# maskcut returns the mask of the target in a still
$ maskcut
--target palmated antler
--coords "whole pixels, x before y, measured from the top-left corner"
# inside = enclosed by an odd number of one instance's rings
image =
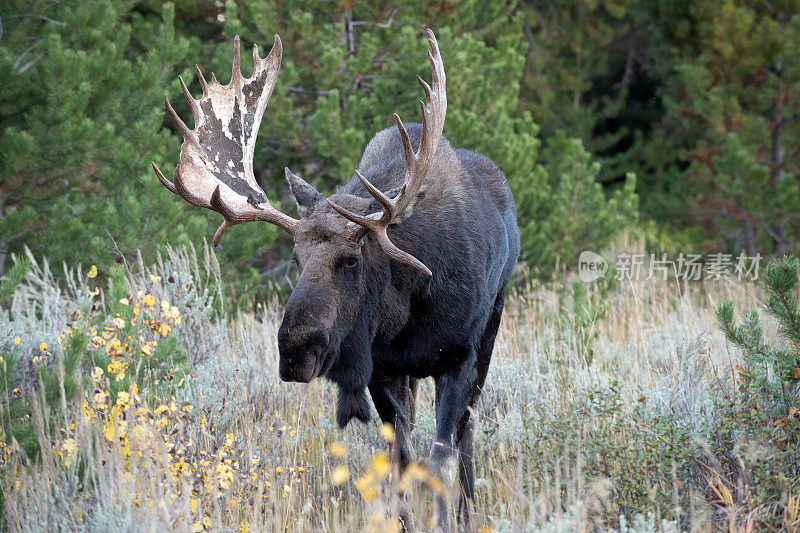
[[[168,189],[193,204],[219,212],[226,219],[214,235],[214,246],[218,244],[222,233],[231,226],[250,221],[265,221],[275,224],[291,234],[297,220],[274,208],[256,181],[253,171],[253,158],[256,140],[261,120],[275,85],[282,58],[282,46],[279,36],[275,35],[273,48],[264,59],[259,58],[258,47],[254,46],[254,72],[252,77],[243,79],[240,68],[240,44],[238,35],[234,40],[234,57],[231,83],[222,86],[212,73],[212,84],[207,83],[198,67],[197,74],[203,90],[203,97],[195,101],[180,76],[181,87],[195,118],[195,128],[190,130],[177,114],[165,94],[165,105],[174,123],[184,138],[181,149],[180,162],[174,173],[173,183],[166,179],[154,162],[152,166],[161,183]]]
[[[420,76],[416,76],[425,91],[426,103],[421,102],[422,116],[422,132],[419,148],[415,153],[406,129],[398,115],[394,114],[403,147],[406,166],[405,181],[398,195],[391,199],[373,185],[356,169],[356,174],[370,193],[383,206],[383,212],[374,213],[367,216],[354,213],[329,200],[330,206],[343,216],[374,234],[383,249],[390,257],[407,264],[430,276],[431,270],[415,257],[394,245],[388,237],[387,229],[391,222],[413,203],[419,192],[422,184],[433,161],[443,130],[447,106],[445,73],[437,41],[432,31],[428,28],[427,33],[430,49],[428,56],[432,69],[432,83],[430,87]]]

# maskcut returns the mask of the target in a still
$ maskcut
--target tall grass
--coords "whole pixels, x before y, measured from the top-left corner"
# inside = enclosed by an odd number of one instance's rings
[[[219,270],[211,250],[199,254],[192,250],[171,251],[154,266],[132,265],[119,275],[125,288],[85,276],[88,269],[66,269],[58,282],[46,262],[35,262],[0,317],[0,350],[17,365],[1,400],[3,414],[24,402],[39,449],[31,452],[4,426],[1,459],[5,525],[13,530],[223,530],[340,531],[397,529],[398,483],[409,492],[409,503],[423,527],[431,515],[431,495],[442,487],[423,468],[434,430],[432,382],[423,382],[414,446],[423,462],[402,480],[389,466],[387,437],[375,414],[372,422],[337,430],[334,419],[335,389],[321,380],[308,385],[283,383],[278,380],[276,332],[282,312],[276,301],[231,318],[221,308]],[[717,329],[713,306],[720,300],[732,300],[736,308],[756,307],[764,295],[757,283],[649,281],[619,284],[609,292],[589,284],[580,298],[566,298],[571,283],[560,289],[532,287],[510,294],[485,389],[477,409],[476,443],[477,517],[480,528],[499,531],[574,531],[578,530],[671,531],[694,529],[748,530],[770,522],[797,531],[799,511],[797,479],[767,501],[754,499],[748,468],[772,444],[743,435],[731,453],[721,453],[718,441],[725,400],[735,393],[739,356]],[[76,313],[114,315],[121,298],[132,304],[150,295],[180,309],[182,320],[170,332],[187,363],[179,381],[171,372],[180,365],[166,355],[157,360],[163,371],[141,380],[130,366],[124,382],[94,364],[90,351],[83,354],[73,395],[63,388],[68,341],[58,342],[61,334],[77,338]],[[49,367],[62,385],[49,399],[37,382],[37,364]],[[34,365],[44,342],[51,356]],[[766,338],[775,338],[775,326],[766,320]],[[585,313],[590,305],[602,306],[602,313]]]

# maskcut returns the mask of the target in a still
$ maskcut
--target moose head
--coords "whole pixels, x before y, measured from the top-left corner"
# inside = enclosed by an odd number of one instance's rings
[[[274,208],[256,181],[253,170],[253,153],[260,123],[276,82],[282,56],[282,42],[276,34],[272,49],[263,60],[254,46],[254,73],[249,79],[241,75],[239,36],[235,37],[232,79],[228,85],[221,85],[213,75],[210,85],[197,67],[197,73],[204,95],[197,101],[180,78],[181,87],[195,118],[195,129],[190,129],[177,114],[165,95],[165,107],[184,139],[173,181],[167,179],[153,162],[156,175],[165,187],[192,204],[219,212],[225,219],[214,236],[215,247],[228,227],[250,221],[266,221],[278,226],[294,237],[294,257],[300,272],[299,281],[288,301],[278,337],[280,358],[279,375],[283,381],[307,382],[326,374],[341,384],[360,376],[346,390],[363,390],[371,372],[372,361],[368,356],[374,325],[369,322],[375,311],[391,260],[407,265],[421,277],[431,276],[431,270],[418,259],[393,244],[386,230],[411,212],[435,155],[442,134],[446,111],[445,73],[435,35],[428,29],[429,58],[432,69],[432,85],[417,77],[425,93],[417,150],[413,149],[410,135],[399,116],[394,115],[403,151],[405,179],[401,186],[384,193],[356,169],[355,174],[372,198],[339,192],[327,198],[287,168],[285,174],[298,206],[299,220]],[[345,351],[356,361],[338,362]],[[346,344],[366,344],[366,351],[355,346],[343,351]],[[357,418],[367,416],[362,410],[355,410]],[[362,401],[360,394],[351,401]]]

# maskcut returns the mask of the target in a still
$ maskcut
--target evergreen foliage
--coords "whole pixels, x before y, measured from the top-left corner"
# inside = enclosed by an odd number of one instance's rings
[[[769,263],[761,281],[767,294],[762,309],[777,322],[779,343],[771,344],[766,341],[761,316],[757,310],[751,309],[744,313],[739,323],[735,321],[732,301],[719,303],[716,310],[717,321],[726,338],[741,351],[743,362],[735,367],[734,384],[718,407],[723,415],[716,436],[719,456],[737,457],[737,450],[747,441],[764,443],[764,453],[757,455],[748,468],[748,477],[753,487],[753,505],[766,506],[788,492],[797,491],[800,477],[798,446],[800,442],[800,420],[798,416],[797,400],[800,387],[800,301],[797,288],[800,263],[796,257],[785,256]],[[772,517],[773,522],[779,522],[778,517]]]
[[[6,304],[12,297],[15,290],[24,279],[28,272],[30,267],[29,261],[25,258],[20,260],[10,269],[8,271],[2,280],[0,280],[0,305]]]
[[[665,141],[660,148],[661,170],[652,168],[667,177],[668,189],[677,191],[682,208],[674,213],[686,218],[681,225],[696,224],[705,230],[705,239],[712,243],[727,243],[731,248],[777,255],[794,252],[800,242],[800,225],[796,219],[800,208],[800,194],[797,149],[800,133],[798,126],[800,66],[797,60],[800,37],[800,3],[793,1],[767,3],[738,0],[662,3],[649,13],[649,26],[656,30],[652,48],[663,85],[660,90]],[[666,20],[677,20],[678,24],[667,24]]]
[[[771,346],[765,342],[762,323],[758,311],[751,309],[745,312],[739,325],[735,322],[732,301],[727,301],[719,304],[716,311],[719,324],[727,339],[741,350],[748,367],[744,369],[749,383],[753,385],[752,392],[748,392],[755,399],[760,398],[764,410],[776,416],[785,416],[790,408],[794,406],[800,375],[800,300],[796,291],[800,262],[797,258],[785,256],[770,263],[767,268],[762,283],[768,295],[764,303],[764,311],[775,319],[779,326],[779,332],[785,343],[784,347]]]
[[[284,64],[258,139],[254,172],[270,197],[286,211],[295,209],[281,172],[286,165],[328,194],[348,178],[373,133],[391,125],[394,111],[408,122],[419,120],[417,74],[427,75],[422,32],[427,25],[437,30],[448,72],[449,113],[445,131],[454,145],[484,152],[506,172],[518,202],[524,258],[533,271],[548,277],[555,265],[569,264],[582,249],[602,249],[622,228],[636,221],[638,209],[685,248],[781,255],[800,246],[798,158],[800,4],[791,0],[761,4],[742,0],[658,2],[611,1],[423,2],[335,2],[191,1],[174,6],[161,0],[61,2],[11,0],[0,5],[0,177],[0,274],[25,244],[57,261],[105,264],[109,255],[131,260],[140,248],[146,260],[167,243],[196,243],[213,232],[219,216],[192,208],[158,187],[147,164],[153,159],[165,169],[176,162],[180,140],[162,108],[164,92],[191,124],[176,78],[182,75],[196,96],[200,92],[191,67],[196,63],[225,82],[230,70],[233,34],[240,34],[245,45],[268,46],[276,32],[284,39]],[[265,224],[234,227],[228,232],[219,258],[239,297],[272,278],[282,282],[289,271],[287,237]],[[243,71],[252,67],[247,53],[243,56]]]
[[[397,112],[408,122],[419,120],[417,73],[427,74],[423,34],[425,25],[435,26],[447,66],[449,106],[445,133],[454,145],[480,151],[494,160],[506,174],[517,199],[524,246],[523,257],[534,270],[548,277],[556,264],[568,264],[583,248],[601,249],[627,224],[636,221],[637,203],[632,175],[609,199],[597,180],[603,168],[578,140],[560,131],[549,132],[545,143],[521,93],[528,53],[523,15],[503,4],[468,1],[444,9],[437,3],[398,2],[393,4],[296,2],[283,4],[250,0],[218,6],[205,2],[182,3],[177,10],[171,3],[98,1],[89,4],[8,2],[0,10],[4,23],[0,61],[0,75],[6,80],[0,94],[0,173],[3,177],[0,199],[0,264],[26,244],[57,262],[106,264],[109,253],[118,261],[131,260],[140,249],[147,260],[166,244],[196,243],[213,232],[219,216],[192,207],[166,192],[152,175],[150,159],[166,169],[176,162],[180,142],[162,107],[165,92],[191,126],[189,107],[182,101],[176,75],[193,80],[192,65],[197,62],[208,76],[213,71],[226,83],[232,56],[232,35],[240,34],[245,45],[268,46],[277,32],[284,42],[284,63],[261,129],[255,161],[256,176],[272,200],[289,212],[294,209],[282,176],[286,165],[328,194],[350,177],[370,137],[393,122],[392,113]],[[270,224],[233,227],[223,242],[221,261],[239,296],[252,293],[264,275],[280,279],[287,273],[288,239]],[[243,54],[242,71],[253,68],[248,54]],[[190,90],[198,96],[200,86],[192,80]],[[24,11],[38,16],[14,17]]]

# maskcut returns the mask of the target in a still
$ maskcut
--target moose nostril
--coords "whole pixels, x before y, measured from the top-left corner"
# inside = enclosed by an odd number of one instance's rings
[[[278,334],[279,348],[285,349],[287,355],[291,359],[299,352],[313,352],[316,354],[320,354],[329,343],[330,337],[328,333],[322,329],[302,327],[281,327]]]
[[[324,330],[318,330],[311,333],[306,340],[306,345],[314,348],[317,353],[321,352],[328,344],[329,340],[329,335]]]

